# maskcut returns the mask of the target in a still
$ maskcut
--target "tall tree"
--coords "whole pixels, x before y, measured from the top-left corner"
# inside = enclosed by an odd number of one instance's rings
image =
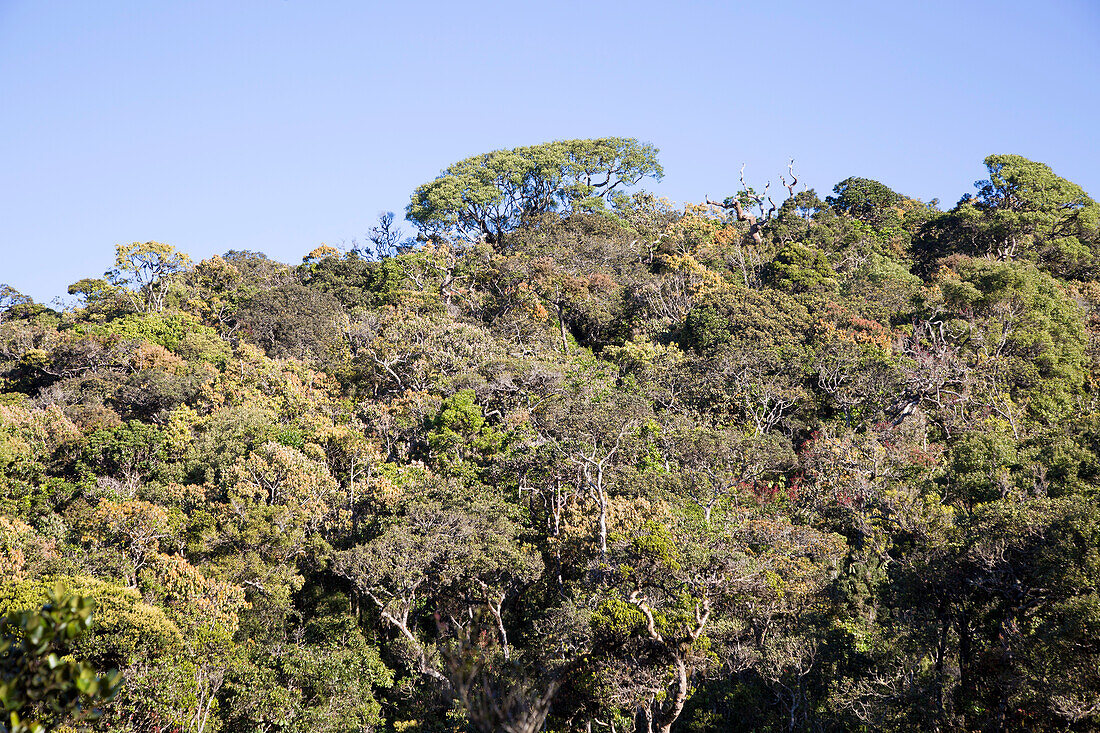
[[[663,170],[656,158],[657,148],[630,138],[604,138],[591,140],[558,141],[477,155],[451,165],[437,178],[417,188],[406,210],[407,218],[415,223],[425,235],[441,234],[469,240],[483,239],[497,245],[524,220],[553,211],[604,210],[610,197],[646,177],[662,178]]]
[[[131,299],[136,309],[142,312],[157,312],[163,309],[171,276],[186,269],[191,261],[187,255],[174,249],[171,245],[151,241],[143,243],[137,242],[116,245],[115,267],[106,273],[109,282],[116,287],[133,287]]]

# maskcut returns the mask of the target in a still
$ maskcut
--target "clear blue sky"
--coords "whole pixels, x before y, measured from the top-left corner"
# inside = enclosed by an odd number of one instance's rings
[[[1100,4],[1096,0],[800,2],[372,2],[368,0],[94,0],[0,0],[0,279],[42,301],[63,293],[69,282],[107,270],[115,242],[153,239],[173,244],[197,259],[230,249],[253,249],[292,263],[318,244],[360,239],[381,209],[402,211],[412,190],[455,160],[492,149],[573,137],[633,136],[659,145],[667,176],[654,190],[681,203],[733,193],[742,161],[753,185],[776,175],[793,156],[802,179],[823,194],[849,174],[875,178],[906,194],[951,204],[985,173],[980,161],[991,152],[1014,152],[1049,163],[1055,171],[1100,196]]]

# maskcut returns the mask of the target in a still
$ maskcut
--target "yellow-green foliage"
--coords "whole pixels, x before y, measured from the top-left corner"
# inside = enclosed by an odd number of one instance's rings
[[[162,609],[145,603],[137,590],[89,577],[62,576],[30,579],[0,584],[0,613],[33,608],[45,602],[48,592],[59,581],[72,593],[94,599],[97,609],[92,626],[87,635],[77,643],[82,655],[90,658],[115,660],[122,665],[141,660],[169,657],[180,652],[184,647],[184,637],[177,626],[169,620]]]
[[[72,284],[80,306],[56,312],[0,285],[0,612],[38,607],[56,578],[98,604],[93,627],[65,650],[126,674],[99,727],[118,731],[444,731],[648,729],[659,730],[1100,730],[1100,653],[1100,416],[1100,208],[1081,188],[1018,156],[992,156],[977,195],[943,212],[869,179],[847,178],[823,202],[810,187],[757,189],[733,175],[718,204],[671,206],[628,186],[661,171],[652,146],[624,137],[504,149],[461,161],[416,190],[408,210],[421,238],[406,240],[386,214],[372,249],[342,253],[313,241],[298,266],[237,250],[196,264],[163,242],[119,244],[111,272]]]

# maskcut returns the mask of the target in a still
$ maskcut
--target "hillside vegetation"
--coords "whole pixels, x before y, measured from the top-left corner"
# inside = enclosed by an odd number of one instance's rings
[[[638,187],[663,174],[654,146],[622,138],[558,142],[474,156],[417,189],[406,212],[415,240],[384,215],[361,245],[342,252],[323,245],[292,266],[243,250],[197,262],[161,242],[118,244],[112,270],[71,285],[74,306],[51,309],[5,287],[0,295],[0,614],[37,609],[60,588],[95,605],[86,633],[56,641],[56,652],[122,674],[122,686],[90,724],[95,730],[249,733],[368,731],[738,731],[1095,730],[1100,728],[1100,342],[1100,204],[1046,166],[1012,154],[988,157],[988,178],[947,212],[869,179],[846,178],[823,199],[787,169],[764,189],[731,172],[729,198],[676,208]],[[19,714],[64,727],[71,712],[21,700]]]

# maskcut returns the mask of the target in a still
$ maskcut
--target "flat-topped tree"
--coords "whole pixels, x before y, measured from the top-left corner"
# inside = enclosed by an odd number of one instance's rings
[[[498,244],[526,219],[550,212],[568,213],[574,210],[595,211],[606,210],[609,199],[646,177],[660,179],[663,175],[655,147],[632,138],[603,138],[599,139],[558,141],[477,155],[451,165],[437,178],[417,188],[406,210],[407,218],[416,224],[423,234],[452,236],[470,241],[481,240]]]

